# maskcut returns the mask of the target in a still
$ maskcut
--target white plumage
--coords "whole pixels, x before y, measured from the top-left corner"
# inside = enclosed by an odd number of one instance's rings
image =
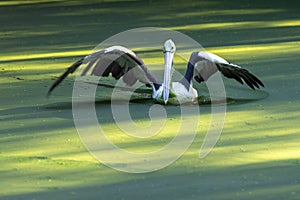
[[[54,88],[62,82],[69,74],[74,72],[81,64],[87,64],[85,69],[83,70],[82,75],[86,75],[89,71],[91,75],[100,76],[109,76],[110,74],[116,79],[122,79],[127,85],[131,86],[139,81],[152,88],[152,98],[161,103],[165,104],[170,103],[175,104],[196,102],[199,93],[193,87],[193,79],[200,83],[209,79],[212,75],[218,71],[220,71],[225,77],[234,79],[242,84],[245,83],[253,89],[265,86],[258,78],[245,69],[244,69],[237,65],[230,63],[224,59],[212,53],[203,51],[197,52],[193,52],[190,57],[184,77],[179,82],[171,82],[172,71],[174,66],[173,60],[176,49],[175,43],[171,40],[167,40],[164,44],[164,56],[165,62],[164,77],[163,81],[161,81],[151,73],[144,63],[141,58],[137,56],[134,52],[123,46],[115,46],[109,47],[101,51],[96,52],[82,58],[69,67],[54,83],[48,91],[48,96],[52,92]]]

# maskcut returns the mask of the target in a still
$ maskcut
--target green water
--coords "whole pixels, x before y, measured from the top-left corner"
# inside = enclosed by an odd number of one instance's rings
[[[299,91],[300,70],[299,66],[300,38],[300,4],[296,1],[223,0],[205,1],[184,1],[180,3],[172,1],[102,1],[28,0],[30,1],[0,1],[0,95],[0,199],[173,199],[298,199],[300,194],[300,158]],[[202,44],[206,49],[248,69],[262,79],[266,87],[261,91],[253,91],[230,80],[224,80],[227,94],[229,100],[224,127],[218,143],[209,155],[203,159],[198,158],[199,150],[210,122],[210,104],[200,105],[201,114],[199,130],[193,143],[183,156],[167,168],[147,174],[129,174],[116,171],[101,164],[90,155],[81,142],[74,126],[71,99],[74,76],[67,79],[54,93],[50,99],[45,98],[46,92],[56,77],[62,73],[64,69],[80,57],[88,53],[99,43],[110,36],[129,29],[148,26],[162,27],[180,31]],[[110,110],[109,89],[103,89],[97,94],[99,98],[95,106],[103,126],[111,140],[124,149],[140,152],[155,150],[171,140],[180,117],[177,106],[167,106],[170,127],[166,134],[152,140],[135,139],[122,135],[115,125]],[[151,99],[144,102],[138,97],[130,105],[131,113],[137,124],[144,126],[148,123],[148,110],[153,103]],[[150,63],[152,55],[143,55]],[[205,86],[200,84],[199,88],[205,90]]]

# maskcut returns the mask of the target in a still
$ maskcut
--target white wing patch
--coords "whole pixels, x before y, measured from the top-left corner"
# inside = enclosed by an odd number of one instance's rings
[[[135,57],[136,55],[134,52],[125,47],[121,46],[113,46],[109,47],[105,49],[105,53],[110,52],[116,50],[123,51],[121,52],[127,53]]]
[[[229,64],[229,62],[222,58],[212,53],[204,51],[200,51],[198,54],[198,56],[203,57],[205,59],[215,63],[225,64]]]

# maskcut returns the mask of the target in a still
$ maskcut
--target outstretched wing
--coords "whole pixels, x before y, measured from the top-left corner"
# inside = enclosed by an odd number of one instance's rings
[[[96,52],[82,58],[69,67],[53,84],[50,88],[47,95],[48,97],[54,89],[70,74],[74,72],[77,68],[83,64],[86,64],[86,66],[82,72],[81,76],[89,74],[97,76],[101,76],[106,77],[110,75],[116,79],[120,79],[122,77],[123,81],[128,85],[131,86],[139,81],[149,86],[150,84],[158,88],[161,83],[148,69],[142,60],[135,53],[128,49],[124,47],[120,46],[113,46],[97,52]]]
[[[214,54],[207,52],[202,51],[200,52],[193,52],[190,57],[189,64],[195,68],[193,69],[195,69],[193,73],[195,80],[200,83],[201,82],[205,81],[211,76],[218,71],[220,71],[225,77],[234,79],[243,85],[244,81],[249,87],[253,89],[257,88],[264,87],[264,85],[261,80],[247,70],[237,65],[230,63],[224,59]]]

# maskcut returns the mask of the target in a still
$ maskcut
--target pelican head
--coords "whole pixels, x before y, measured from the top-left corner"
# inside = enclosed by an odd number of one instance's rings
[[[165,54],[165,52],[172,52],[174,53],[176,51],[176,47],[174,42],[170,39],[166,41],[165,41],[163,49]]]
[[[171,73],[173,65],[173,60],[176,49],[176,47],[174,43],[170,38],[169,40],[165,41],[163,49],[164,51],[164,73],[163,92],[163,99],[165,104],[167,104],[169,97],[170,88],[171,80]]]

